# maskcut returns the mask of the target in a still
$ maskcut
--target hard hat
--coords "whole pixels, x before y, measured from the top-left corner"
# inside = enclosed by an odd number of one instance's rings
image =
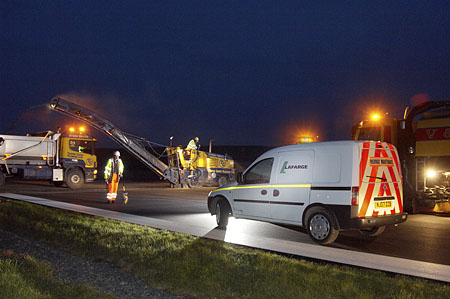
[[[197,143],[199,141],[199,137],[195,137],[194,139]]]
[[[120,152],[119,151],[115,151],[113,155],[119,157],[120,157]]]

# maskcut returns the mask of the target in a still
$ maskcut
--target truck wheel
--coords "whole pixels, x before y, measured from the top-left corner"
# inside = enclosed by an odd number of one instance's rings
[[[197,169],[198,170],[194,170],[192,176],[187,178],[187,183],[190,189],[191,188],[195,188],[200,187],[200,183],[201,171]]]
[[[228,182],[227,177],[223,176],[221,176],[220,178],[219,176],[218,183],[219,187],[223,187],[222,186],[227,184]]]
[[[78,169],[73,169],[68,171],[65,182],[66,182],[67,186],[72,189],[77,189],[81,188],[84,184],[84,176],[82,171]]]
[[[376,227],[369,229],[363,229],[359,230],[360,234],[365,237],[374,237],[378,236],[383,233],[386,227],[384,226],[379,226],[381,227]]]
[[[191,188],[196,188],[200,186],[199,177],[193,177],[188,179],[187,183],[190,189]]]
[[[219,228],[221,229],[225,229],[228,223],[228,221],[230,213],[230,208],[228,204],[224,199],[221,199],[217,201],[216,206],[216,212],[215,210],[216,216],[216,222]]]
[[[309,235],[313,241],[322,245],[327,245],[333,243],[339,235],[339,231],[335,227],[335,222],[334,218],[329,211],[324,208],[320,207],[315,207],[308,211],[306,227]]]
[[[3,186],[5,184],[6,178],[5,180],[5,175],[4,174],[0,172],[0,186]]]

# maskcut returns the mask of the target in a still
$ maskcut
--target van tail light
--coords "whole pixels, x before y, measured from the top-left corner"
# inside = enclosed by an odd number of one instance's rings
[[[359,196],[358,198],[359,191],[359,187],[352,187],[351,200],[351,205],[356,206],[359,204]]]

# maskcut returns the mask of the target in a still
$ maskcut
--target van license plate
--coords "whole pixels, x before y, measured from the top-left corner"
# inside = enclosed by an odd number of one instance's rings
[[[388,200],[389,201],[375,201],[375,210],[380,209],[388,209],[392,208],[393,204],[392,205],[392,201]]]

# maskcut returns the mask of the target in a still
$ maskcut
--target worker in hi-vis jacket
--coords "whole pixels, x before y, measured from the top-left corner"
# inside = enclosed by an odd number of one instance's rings
[[[117,193],[119,181],[123,176],[124,165],[120,157],[120,152],[115,150],[113,157],[109,159],[105,167],[104,173],[104,177],[105,181],[108,185],[107,201],[111,204],[114,203],[117,196]]]
[[[199,137],[195,137],[194,139],[191,139],[186,148],[188,150],[198,150],[199,144],[198,146],[199,141]]]
[[[186,150],[190,150],[191,154],[189,167],[190,166],[190,171],[197,169],[198,156],[198,152],[197,151],[199,148],[200,147],[199,142],[199,137],[195,137],[194,139],[190,140],[189,144],[187,145]]]

